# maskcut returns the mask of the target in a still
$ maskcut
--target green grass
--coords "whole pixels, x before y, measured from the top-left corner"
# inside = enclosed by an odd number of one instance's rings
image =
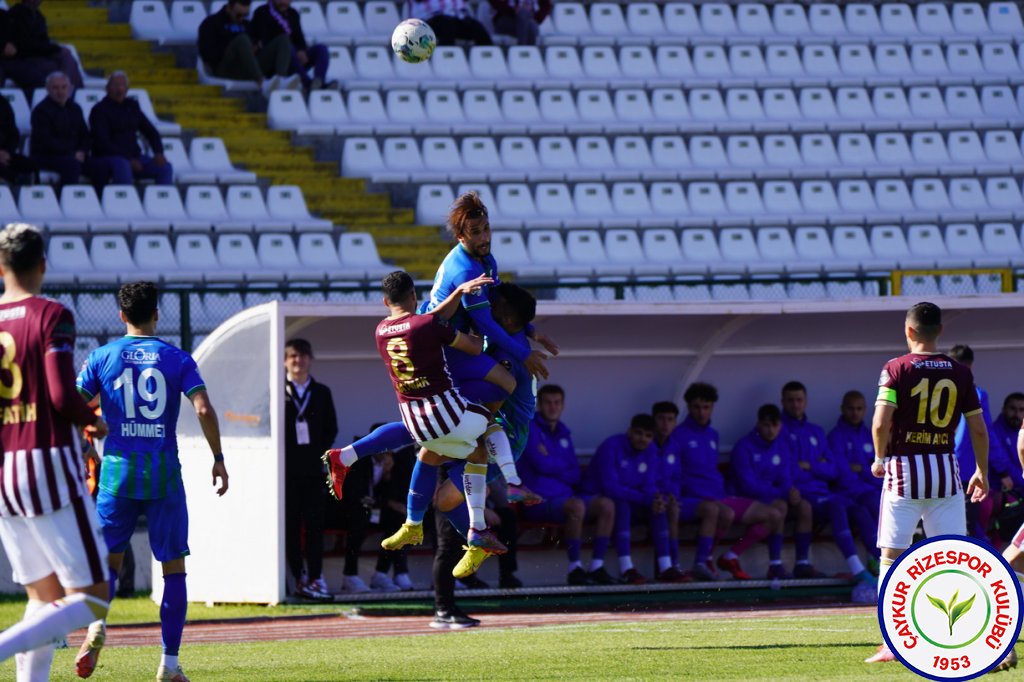
[[[220,645],[190,645],[182,650],[182,666],[195,681],[227,681],[322,682],[338,680],[614,680],[774,680],[798,682],[808,680],[919,680],[898,663],[870,666],[861,662],[879,643],[877,621],[869,615],[843,615],[820,617],[801,617],[636,623],[590,624],[514,629],[479,628],[462,632],[423,636]],[[99,682],[152,679],[159,656],[159,647],[115,648],[105,650],[93,679]],[[73,672],[74,650],[57,651],[51,681],[76,681]],[[0,664],[0,679],[13,679],[12,663]]]

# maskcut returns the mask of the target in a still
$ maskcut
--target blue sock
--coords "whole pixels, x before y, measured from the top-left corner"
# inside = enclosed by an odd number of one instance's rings
[[[465,486],[463,478],[463,475],[465,471],[466,461],[458,461],[447,465],[447,472],[449,481],[456,487],[463,496],[465,496]]]
[[[108,602],[112,602],[116,595],[118,572],[111,567],[108,567],[108,575],[109,595]]]
[[[669,541],[669,552],[671,561],[673,566],[678,566],[679,562],[679,543],[678,539],[672,539],[670,536]]]
[[[422,523],[426,511],[432,499],[437,485],[438,473],[438,467],[424,464],[417,459],[411,476],[409,492],[407,498],[407,520],[412,523]]]
[[[710,556],[714,542],[714,537],[698,537],[695,560],[695,564],[703,564],[710,558]]]
[[[451,524],[459,533],[463,538],[467,538],[470,527],[469,511],[466,504],[464,503],[458,505],[450,511],[443,513]]]
[[[592,559],[596,560],[603,561],[606,555],[610,542],[610,537],[597,536],[593,540]]]
[[[794,538],[796,560],[798,563],[808,561],[811,542],[811,532],[796,532]]]
[[[400,421],[382,425],[367,435],[353,442],[351,446],[356,452],[357,456],[361,458],[384,452],[394,452],[410,445],[414,442],[404,424]]]
[[[577,562],[580,560],[581,550],[581,539],[572,539],[570,540],[566,540],[567,555],[570,562]]]
[[[770,561],[781,561],[781,555],[783,540],[783,535],[780,533],[773,533],[769,535],[768,540],[769,557]]]
[[[164,591],[160,609],[160,614],[163,649],[164,653],[168,655],[177,656],[186,619],[187,605],[186,573],[177,573],[164,576]]]
[[[845,558],[857,555],[855,544],[851,531],[847,529],[836,534],[835,539],[836,544]]]
[[[669,546],[669,533],[667,515],[664,513],[657,513],[652,515],[651,522],[652,537],[656,558],[661,559],[670,557]]]
[[[619,500],[615,500],[615,513],[614,527],[615,545],[617,554],[620,558],[626,556],[630,556],[631,534],[631,516],[632,508],[629,502]]]

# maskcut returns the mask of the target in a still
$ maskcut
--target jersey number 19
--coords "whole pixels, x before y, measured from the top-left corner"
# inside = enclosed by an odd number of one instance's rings
[[[136,393],[144,402],[138,407],[139,411],[144,418],[152,420],[158,419],[165,411],[167,394],[165,377],[159,369],[151,367],[143,370],[139,373],[136,391],[136,383],[134,379],[134,371],[132,367],[126,367],[122,373],[113,384],[114,392],[123,388],[124,396],[124,414],[127,419],[136,419]],[[154,389],[150,389],[150,379]]]

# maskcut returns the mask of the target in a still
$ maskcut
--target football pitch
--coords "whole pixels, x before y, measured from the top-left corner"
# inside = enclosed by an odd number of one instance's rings
[[[502,614],[488,614],[482,627],[457,632],[433,633],[424,617],[402,619],[422,626],[422,634],[213,644],[189,643],[188,627],[181,660],[186,673],[197,682],[246,680],[326,682],[336,680],[788,680],[903,680],[920,679],[897,663],[866,666],[861,660],[873,652],[879,640],[877,623],[869,609],[838,613],[816,613],[813,609],[797,612],[729,613],[686,614],[681,620],[660,611],[656,620],[645,619],[645,614],[614,614],[618,622],[588,623],[582,613],[578,623],[562,614],[560,624],[521,626],[530,615],[516,614],[514,626],[502,626]],[[152,680],[159,655],[159,647],[117,646],[118,630],[114,628],[92,680]],[[74,648],[57,651],[51,680],[73,680]],[[13,679],[13,664],[0,665],[0,678]],[[374,617],[363,620],[369,636]],[[536,614],[536,623],[543,623],[546,614]]]

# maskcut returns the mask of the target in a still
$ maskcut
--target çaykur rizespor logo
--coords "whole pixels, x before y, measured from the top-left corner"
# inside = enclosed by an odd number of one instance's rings
[[[1020,628],[1021,593],[1015,574],[1001,557],[988,548],[972,540],[953,536],[943,536],[917,544],[902,555],[888,572],[880,598],[878,616],[883,633],[893,653],[914,672],[935,679],[967,679],[986,671],[1003,659],[1015,642]]]

